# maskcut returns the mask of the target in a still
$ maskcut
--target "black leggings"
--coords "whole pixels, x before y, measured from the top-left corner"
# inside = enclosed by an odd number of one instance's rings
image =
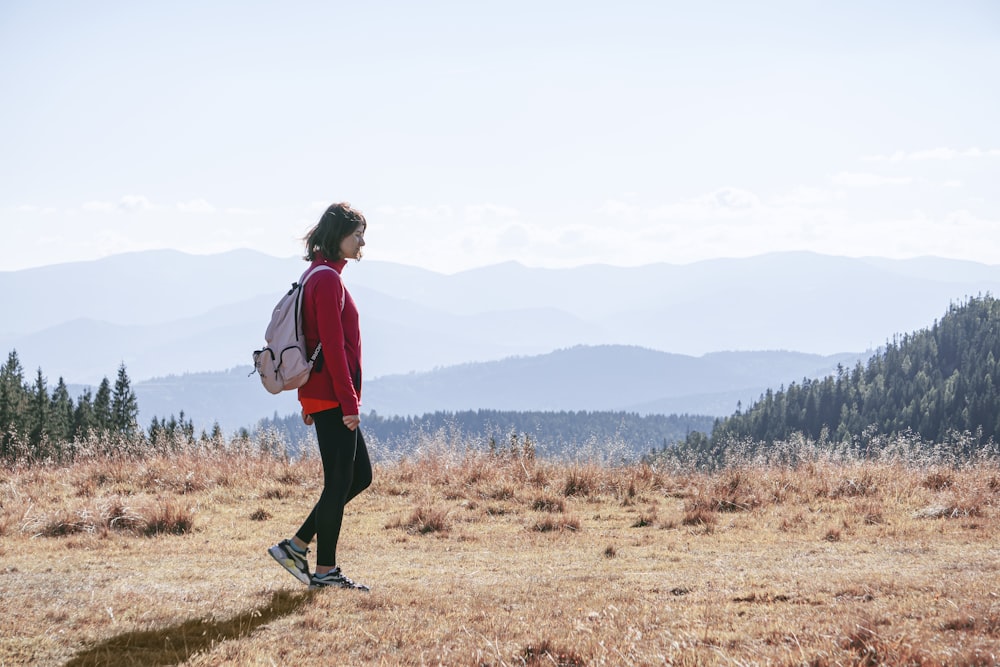
[[[345,505],[372,483],[372,469],[366,446],[360,428],[352,431],[344,425],[340,407],[312,414],[324,471],[324,487],[319,499],[311,512],[295,535],[308,545],[315,535],[317,541],[317,566],[336,566],[336,549],[342,523]]]

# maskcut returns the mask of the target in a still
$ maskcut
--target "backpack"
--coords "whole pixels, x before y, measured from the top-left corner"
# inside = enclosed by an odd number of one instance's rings
[[[259,373],[262,384],[272,394],[299,388],[307,382],[315,362],[322,349],[321,342],[311,356],[307,355],[305,338],[302,329],[302,295],[305,282],[318,270],[334,270],[328,266],[322,265],[314,268],[303,275],[299,283],[292,283],[292,288],[281,298],[273,310],[271,320],[265,332],[266,347],[253,352],[254,370]]]

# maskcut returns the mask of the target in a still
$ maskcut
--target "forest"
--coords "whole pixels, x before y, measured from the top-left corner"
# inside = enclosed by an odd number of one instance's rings
[[[88,388],[74,401],[63,378],[59,378],[51,393],[43,370],[38,368],[33,383],[26,382],[24,370],[16,351],[12,349],[0,370],[0,461],[53,459],[62,462],[72,461],[82,446],[89,441],[106,444],[118,441],[129,444],[125,448],[134,448],[171,441],[177,436],[194,441],[194,428],[190,420],[185,421],[183,411],[179,416],[161,420],[154,416],[147,432],[138,425],[139,405],[124,363],[120,365],[114,384],[104,377],[94,393]],[[213,437],[221,435],[215,427]]]
[[[989,295],[968,298],[964,303],[952,304],[944,316],[927,329],[893,338],[864,365],[859,363],[852,369],[839,368],[836,375],[820,379],[807,379],[763,394],[753,405],[715,423],[710,438],[713,447],[742,440],[768,443],[787,439],[795,433],[810,439],[852,442],[874,434],[888,437],[910,433],[926,442],[941,443],[960,440],[967,446],[976,447],[995,440],[1000,433],[1000,369],[997,362],[1000,352],[1000,301]]]
[[[414,450],[427,437],[443,434],[451,438],[482,443],[485,448],[504,449],[529,447],[540,456],[571,456],[582,449],[591,452],[597,448],[633,459],[644,454],[684,440],[691,431],[705,431],[712,427],[713,417],[698,415],[651,415],[614,411],[515,411],[478,410],[451,412],[434,412],[415,417],[383,417],[374,412],[364,415],[362,428],[366,438],[373,440],[384,454],[391,456],[403,455]],[[282,418],[264,419],[258,428],[262,430],[273,429],[293,443],[301,442],[309,437],[310,427],[306,427],[299,416],[292,415]]]

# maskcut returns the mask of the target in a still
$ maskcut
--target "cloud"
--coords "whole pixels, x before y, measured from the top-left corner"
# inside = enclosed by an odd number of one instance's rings
[[[385,205],[376,207],[375,213],[389,219],[409,222],[420,221],[453,220],[455,216],[455,208],[449,205],[420,206],[416,205]]]
[[[708,197],[707,202],[712,206],[721,210],[749,210],[760,206],[760,199],[752,192],[735,188],[724,188],[714,192]]]
[[[999,222],[983,211],[949,213],[939,208],[892,211],[897,201],[879,202],[879,186],[904,185],[924,182],[912,177],[844,171],[831,178],[827,187],[800,187],[769,193],[737,187],[720,187],[686,199],[644,201],[639,195],[610,198],[597,207],[541,212],[503,202],[465,204],[388,204],[365,210],[370,222],[367,251],[369,259],[419,265],[435,271],[452,272],[513,260],[532,266],[555,267],[597,263],[630,266],[661,262],[682,264],[717,257],[745,257],[763,253],[804,250],[835,255],[907,257],[931,255],[985,259],[993,252],[1000,257],[1000,237],[992,241]],[[854,188],[870,188],[864,195],[876,198],[875,204],[850,192]],[[947,179],[935,179],[939,189]]]
[[[758,195],[748,190],[730,187],[724,187],[704,195],[683,201],[667,203],[651,208],[645,208],[637,204],[616,200],[608,200],[600,208],[601,212],[619,222],[626,222],[675,220],[694,221],[722,218],[746,217],[764,208]]]
[[[334,200],[320,201],[314,201],[310,202],[307,208],[308,213],[312,216],[319,217],[319,215],[326,211],[327,208],[334,203],[342,202],[345,200],[339,199]],[[363,209],[361,213],[367,213]],[[346,202],[350,205],[350,200]]]
[[[124,195],[119,203],[119,207],[124,210],[134,211],[137,210],[150,210],[154,207],[145,196],[139,195]]]
[[[537,246],[544,252],[551,252],[554,239],[545,225],[526,220],[517,208],[488,202],[456,206],[448,204],[426,205],[383,205],[366,212],[370,225],[366,237],[369,257],[434,267],[438,270],[457,271],[514,259],[521,260]]]
[[[643,209],[638,205],[613,199],[605,201],[603,205],[599,208],[600,212],[609,217],[630,220],[638,216]]]
[[[890,155],[877,155],[865,156],[861,160],[875,162],[888,162],[934,160],[949,160],[965,158],[1000,157],[1000,149],[989,149],[971,148],[963,150],[948,148],[938,148],[905,152],[907,151],[898,151]]]
[[[652,218],[657,219],[676,219],[703,220],[717,218],[745,217],[761,209],[761,202],[759,197],[753,192],[736,188],[726,187],[714,191],[705,195],[685,201],[663,205],[656,208],[652,211]]]
[[[177,210],[183,213],[193,213],[197,214],[214,213],[217,209],[204,198],[198,198],[187,202],[179,202],[176,204]]]
[[[836,185],[844,187],[877,187],[889,185],[906,185],[911,183],[912,179],[908,177],[892,177],[869,173],[858,173],[842,172],[832,177],[832,182]]]
[[[514,208],[501,206],[490,204],[479,204],[465,207],[462,212],[463,217],[468,221],[476,223],[482,222],[501,221],[506,221],[519,218],[520,214],[518,210]]]
[[[524,224],[515,224],[508,226],[496,236],[496,245],[498,249],[508,251],[522,252],[525,248],[530,246],[531,240],[531,231]]]
[[[19,213],[37,214],[46,215],[56,213],[58,209],[51,207],[42,207],[30,204],[24,204],[14,207],[14,210]]]
[[[668,207],[662,206],[632,211],[634,222],[629,223],[629,243],[606,246],[600,261],[615,264],[638,264],[656,262],[685,263],[722,256],[743,257],[772,252],[805,250],[827,254],[849,256],[880,256],[900,258],[930,255],[970,259],[992,263],[1000,253],[1000,221],[968,210],[957,210],[935,214],[917,212],[901,216],[888,216],[823,207],[790,207],[762,204],[759,210],[742,217],[720,215],[699,220],[663,219],[654,223],[655,217]]]
[[[151,202],[144,196],[140,195],[124,195],[117,204],[111,202],[96,200],[86,202],[80,207],[87,212],[94,212],[103,213],[117,211],[147,211],[155,208]]]
[[[812,206],[829,204],[837,200],[844,198],[844,194],[833,190],[810,187],[800,187],[794,189],[787,193],[774,198],[773,203],[778,206],[786,207],[791,206]]]

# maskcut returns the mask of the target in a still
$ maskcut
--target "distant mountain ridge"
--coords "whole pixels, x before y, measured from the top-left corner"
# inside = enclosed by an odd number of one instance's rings
[[[712,354],[696,357],[661,352],[633,346],[579,346],[542,355],[455,366],[427,373],[389,376],[378,379],[365,388],[365,398],[378,413],[419,415],[428,412],[485,409],[532,411],[589,410],[724,415],[736,410],[736,399],[745,403],[755,399],[768,387],[808,377],[823,377],[833,372],[838,364],[850,367],[867,356],[862,354],[817,355],[789,352],[749,352]]]
[[[858,259],[803,253],[780,253],[742,259],[719,259],[685,265],[658,264],[629,268],[596,265],[565,269],[534,269],[510,262],[450,275],[369,259],[346,266],[345,281],[361,308],[365,371],[364,408],[388,415],[471,409],[544,410],[627,410],[645,413],[731,414],[737,403],[755,400],[764,389],[830,373],[840,359],[849,365],[896,334],[929,326],[950,304],[971,295],[1000,291],[1000,266],[930,258],[910,260]],[[59,376],[69,383],[95,385],[124,362],[138,392],[143,420],[183,410],[203,426],[217,420],[227,429],[251,425],[262,417],[296,411],[294,396],[270,397],[249,374],[250,351],[260,346],[273,304],[307,266],[300,258],[275,258],[253,251],[241,250],[201,257],[173,251],[152,251],[0,274],[0,312],[11,314],[0,321],[0,348],[16,349],[28,373],[40,367],[53,385]]]
[[[927,326],[951,303],[971,295],[1000,291],[1000,266],[931,258],[909,260],[857,259],[802,253],[778,253],[742,259],[719,259],[684,265],[657,264],[628,268],[597,265],[563,269],[530,268],[511,262],[445,276],[422,268],[369,260],[348,264],[344,279],[361,307],[366,376],[370,379],[468,363],[542,354],[579,345],[623,345],[694,356],[725,350],[794,350],[825,355],[877,348],[893,335]],[[133,380],[229,369],[249,363],[249,352],[260,345],[270,310],[284,289],[300,275],[306,264],[299,258],[276,258],[246,249],[204,256],[164,250],[118,255],[99,260],[0,273],[0,349],[17,349],[26,369],[42,368],[53,380],[61,375],[67,382],[95,384],[124,361]]]
[[[847,354],[825,356],[791,352],[728,352],[695,357],[665,353],[632,346],[578,346],[541,355],[509,358],[501,361],[471,363],[424,372],[387,376],[364,382],[362,412],[390,416],[417,416],[433,412],[487,409],[517,411],[623,411],[644,414],[694,414],[720,416],[731,414],[739,401],[748,405],[768,388],[830,374],[840,365],[850,368],[867,355]],[[294,391],[275,396],[266,393],[248,365],[225,372],[191,374],[153,379],[135,383],[142,424],[183,411],[199,428],[209,429],[215,420],[229,433],[240,427],[252,427],[261,417],[282,417],[299,411]]]

